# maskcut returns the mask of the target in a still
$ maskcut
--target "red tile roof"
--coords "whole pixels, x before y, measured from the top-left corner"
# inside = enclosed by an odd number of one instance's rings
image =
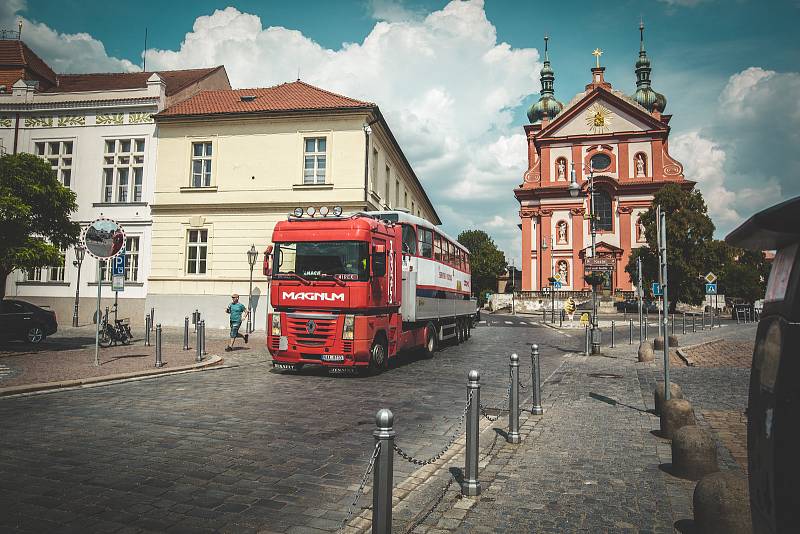
[[[0,74],[9,74],[12,72],[18,72],[18,69],[23,68],[26,72],[24,76],[28,76],[32,79],[38,79],[48,85],[56,83],[57,77],[56,73],[37,55],[21,40],[14,40],[4,39],[0,41]],[[20,78],[18,77],[9,84],[7,84],[9,89]],[[11,79],[8,75],[3,78],[7,78]]]
[[[58,76],[58,85],[51,88],[46,92],[72,92],[133,89],[146,87],[147,79],[156,72],[166,83],[166,95],[171,96],[187,86],[204,78],[216,71],[225,67],[218,66],[210,68],[147,72],[73,74],[62,74]]]
[[[327,91],[298,80],[267,88],[203,91],[194,96],[172,106],[157,114],[155,118],[183,116],[252,113],[291,111],[306,111],[351,108],[355,109],[376,107],[374,103],[357,100]],[[256,97],[251,100],[242,97]]]

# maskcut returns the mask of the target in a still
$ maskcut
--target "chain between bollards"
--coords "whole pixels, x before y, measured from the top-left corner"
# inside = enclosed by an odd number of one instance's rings
[[[532,408],[531,413],[534,415],[543,415],[543,409],[541,403],[541,389],[540,366],[540,357],[538,344],[533,344],[531,347],[532,373],[532,385],[533,389],[532,398]]]
[[[465,496],[478,496],[481,492],[481,487],[477,477],[478,473],[480,398],[480,376],[478,370],[471,370],[468,375],[468,389],[467,393],[470,404],[466,422],[466,442],[464,478],[461,485],[461,493]]]
[[[184,330],[184,343],[183,350],[189,350],[189,317],[187,316],[185,317]]]
[[[145,318],[145,346],[149,346],[151,345],[150,341],[151,319],[149,313]]]
[[[510,363],[511,387],[509,399],[509,430],[507,436],[507,443],[517,444],[521,442],[521,437],[519,431],[519,356],[514,352],[510,357]]]
[[[373,475],[373,501],[372,534],[390,534],[392,525],[393,453],[395,433],[393,429],[393,413],[387,409],[380,409],[376,415],[376,430],[372,433],[375,439],[376,447],[380,447],[375,460]]]
[[[155,367],[159,368],[163,366],[162,355],[162,328],[160,323],[156,325],[155,333],[156,351],[156,356]]]

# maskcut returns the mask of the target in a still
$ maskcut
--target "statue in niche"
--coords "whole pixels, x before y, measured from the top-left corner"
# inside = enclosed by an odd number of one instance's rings
[[[643,155],[640,152],[636,157],[636,177],[645,177],[645,160]]]
[[[645,232],[645,228],[640,216],[637,220],[636,229],[636,236],[637,242],[642,242],[646,240]]]
[[[564,259],[558,262],[558,271],[561,276],[561,284],[568,284],[567,272],[568,268],[567,263]]]
[[[567,244],[567,225],[565,221],[560,221],[557,226],[557,242],[560,244]]]
[[[565,161],[564,159],[560,159],[558,160],[557,169],[558,167],[557,175],[557,179],[560,181],[565,181],[566,179],[566,166]]]

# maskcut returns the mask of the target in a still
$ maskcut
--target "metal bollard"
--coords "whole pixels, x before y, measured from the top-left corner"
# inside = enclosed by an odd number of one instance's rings
[[[531,347],[532,373],[532,386],[533,390],[532,395],[532,408],[531,413],[534,415],[543,415],[543,409],[541,405],[541,394],[540,371],[540,361],[539,348],[538,344],[533,344]]]
[[[710,316],[710,324],[709,329],[713,331],[714,325],[715,312],[712,307],[712,310],[709,312]]]
[[[196,309],[192,314],[192,323],[194,327],[194,332],[197,332],[198,327],[200,318],[200,312]]]
[[[615,321],[611,320],[611,342],[610,347],[613,348],[615,347]]]
[[[683,312],[682,315],[682,334],[685,335],[686,335],[686,312]]]
[[[150,337],[151,323],[150,315],[148,314],[145,318],[145,346],[149,346],[151,345],[150,341]]]
[[[202,340],[201,338],[202,334],[201,330],[201,326],[198,322],[196,333],[196,362],[202,362]]]
[[[189,350],[189,317],[187,316],[185,317],[184,332],[184,345],[183,350]]]
[[[481,488],[478,477],[479,427],[480,405],[480,376],[478,370],[471,370],[468,375],[468,398],[469,406],[466,424],[466,453],[464,474],[464,478],[461,487],[461,493],[465,496],[476,496],[481,494]]]
[[[509,429],[507,439],[507,443],[517,444],[521,442],[521,437],[519,431],[519,356],[514,352],[510,357],[511,392],[509,398]]]
[[[584,351],[584,355],[587,356],[589,355],[590,346],[589,331],[588,325],[586,326],[585,327],[585,336]]]
[[[694,312],[692,315],[692,332],[695,333],[696,331],[696,315]]]
[[[201,340],[202,354],[205,355],[207,354],[206,347],[205,325],[205,321],[201,319],[200,323],[201,333]]]
[[[629,322],[629,345],[632,345],[633,339],[633,319],[630,319]]]
[[[663,337],[662,334],[662,328],[661,311],[659,308],[658,313],[657,332],[658,332],[657,336],[659,337]]]
[[[559,315],[559,327],[560,329],[563,325],[564,312],[562,309]]]
[[[393,477],[394,438],[396,434],[393,428],[393,413],[387,409],[382,409],[377,412],[375,420],[377,428],[373,432],[376,444],[381,444],[375,461],[373,475],[373,499],[372,534],[390,534],[392,525],[392,499]]]
[[[156,325],[155,333],[156,351],[156,358],[155,367],[159,368],[163,366],[162,357],[162,328],[160,323]]]
[[[155,310],[154,307],[151,307],[150,318],[151,316],[151,324],[155,324],[154,321],[155,314]]]
[[[701,321],[701,330],[705,330],[705,309],[702,310]]]

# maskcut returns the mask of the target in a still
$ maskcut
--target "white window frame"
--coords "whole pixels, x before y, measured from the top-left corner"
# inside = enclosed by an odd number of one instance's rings
[[[302,181],[303,185],[320,185],[328,183],[327,176],[329,167],[327,150],[328,144],[328,140],[327,136],[313,135],[303,136],[303,167]],[[308,142],[313,140],[314,144],[313,151],[308,151]],[[320,151],[320,140],[325,146]],[[309,159],[311,159],[312,166],[308,167]]]
[[[202,140],[192,140],[190,147],[190,162],[189,175],[190,187],[195,188],[202,188],[213,187],[214,181],[213,163],[215,154],[214,141],[203,138]],[[200,153],[196,153],[197,146],[201,148]],[[199,164],[199,173],[195,168],[196,164]]]
[[[72,170],[74,169],[75,147],[75,139],[43,139],[41,140],[34,140],[34,154],[41,157],[51,165],[51,167],[56,173],[58,180],[66,187],[71,187],[72,183]],[[52,144],[57,143],[57,151],[52,154]],[[66,180],[64,176],[69,176]]]
[[[54,283],[65,282],[66,249],[61,249],[62,261],[60,265],[56,265],[41,267],[30,270],[23,270],[23,280],[27,282]]]
[[[195,276],[203,276],[209,273],[209,228],[190,228],[186,230],[186,251],[185,274]],[[193,260],[190,251],[193,249],[197,251]],[[197,241],[192,241],[193,233],[196,233]],[[195,272],[191,272],[191,264],[195,264]],[[201,259],[201,251],[205,250],[205,257]],[[202,261],[204,263],[202,273],[200,269]],[[201,240],[201,236],[206,239]]]
[[[134,137],[116,137],[103,139],[103,168],[101,178],[101,197],[102,203],[126,204],[143,202],[144,196],[144,173],[146,146],[146,137],[136,136]],[[109,152],[109,143],[113,143],[113,148]],[[138,185],[136,178],[138,170],[139,176]],[[120,179],[125,175],[125,183]],[[126,142],[128,150],[124,152]]]

